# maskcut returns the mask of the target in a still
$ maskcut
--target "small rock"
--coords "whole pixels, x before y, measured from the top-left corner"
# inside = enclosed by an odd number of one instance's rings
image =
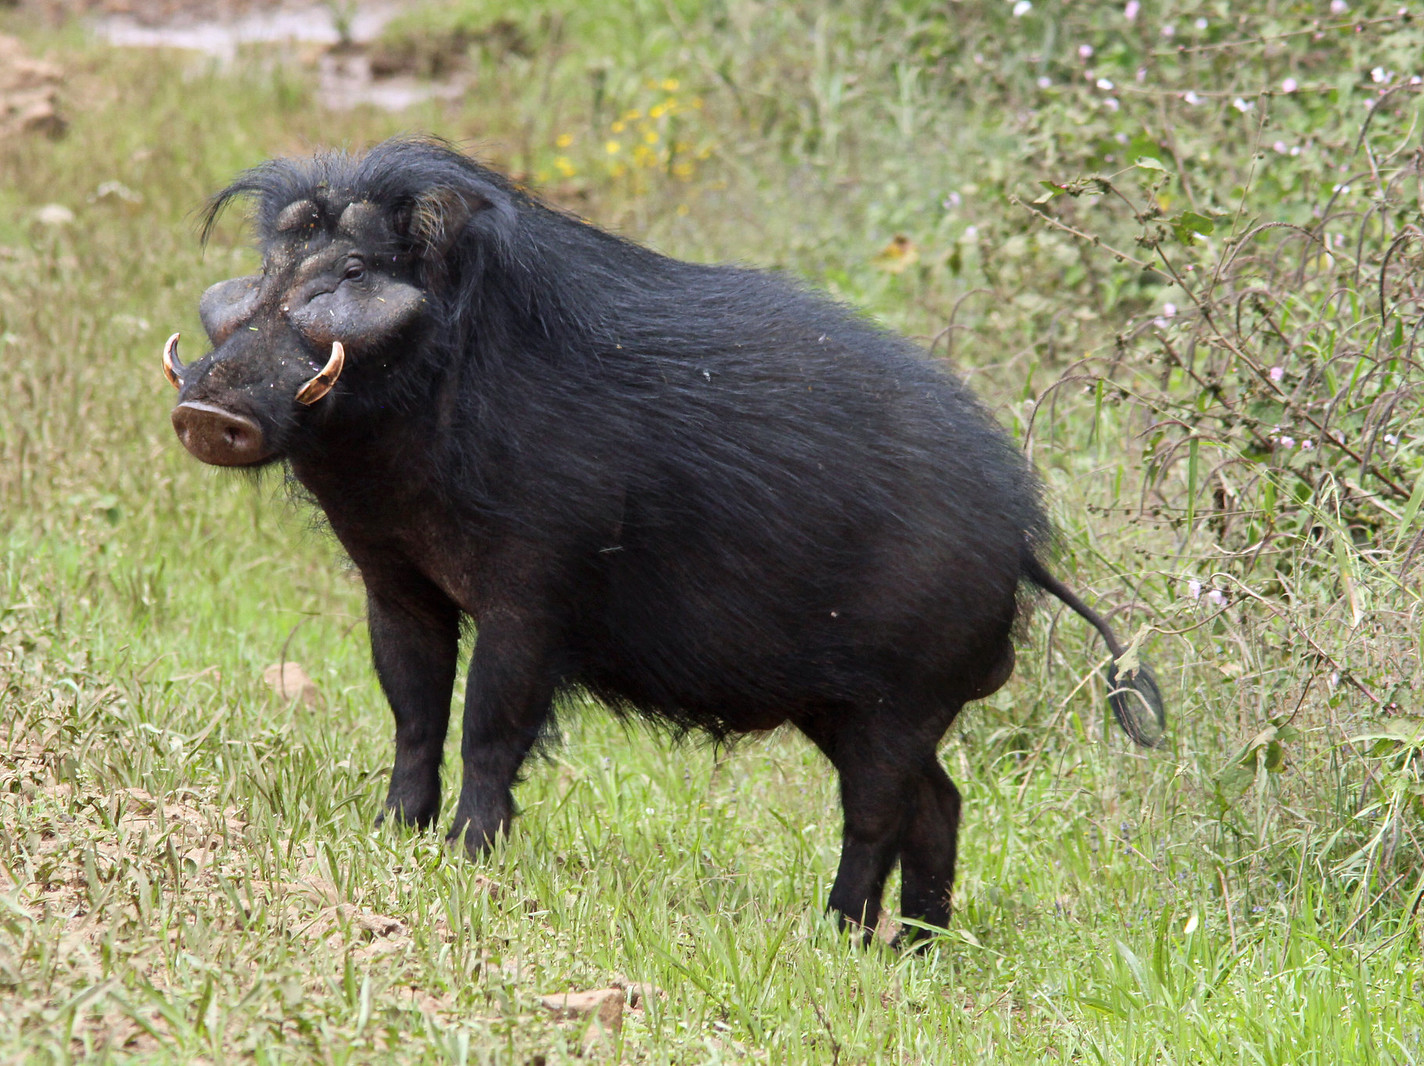
[[[542,997],[543,1006],[562,1019],[596,1019],[604,1032],[615,1036],[621,1029],[622,1014],[626,1000],[624,990],[620,988],[607,988],[596,990],[555,994]]]
[[[313,707],[320,701],[320,695],[316,685],[306,673],[300,664],[288,661],[270,666],[263,671],[263,681],[284,700],[300,700],[305,706]]]
[[[91,203],[110,202],[120,202],[132,205],[142,204],[142,195],[117,180],[109,180],[99,184],[89,198]]]
[[[27,53],[19,39],[0,34],[0,142],[19,135],[37,133],[56,137],[64,131],[66,123],[59,113],[57,103],[59,86],[64,73],[58,66],[32,57]]]
[[[339,908],[351,923],[362,931],[374,937],[399,937],[406,935],[406,925],[400,919],[384,915],[350,904],[342,904]]]
[[[74,222],[76,217],[73,211],[61,204],[51,203],[42,206],[35,211],[34,216],[35,220],[43,225],[56,227],[70,224]]]

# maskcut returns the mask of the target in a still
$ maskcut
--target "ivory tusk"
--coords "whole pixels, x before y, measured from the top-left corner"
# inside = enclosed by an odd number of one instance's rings
[[[303,405],[312,405],[325,396],[335,384],[343,369],[345,356],[344,348],[340,341],[334,341],[330,357],[327,363],[317,375],[302,385],[294,398]]]
[[[163,367],[166,378],[176,388],[181,389],[182,385],[181,372],[185,368],[177,356],[177,346],[181,334],[176,332],[166,341],[163,352]]]

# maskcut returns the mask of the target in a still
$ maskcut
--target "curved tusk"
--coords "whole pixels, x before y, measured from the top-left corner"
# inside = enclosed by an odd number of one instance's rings
[[[334,341],[330,357],[324,368],[314,377],[308,381],[298,390],[295,399],[303,405],[312,405],[325,396],[335,384],[343,369],[345,356],[344,348],[340,341]]]
[[[166,378],[176,388],[181,389],[183,383],[181,373],[185,368],[177,356],[177,347],[181,333],[175,332],[165,343],[163,353],[163,367]]]

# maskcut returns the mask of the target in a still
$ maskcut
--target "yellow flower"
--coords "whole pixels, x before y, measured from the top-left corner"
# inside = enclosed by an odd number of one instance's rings
[[[576,173],[576,169],[568,157],[560,155],[556,157],[553,162],[555,167],[564,178],[572,177]]]
[[[669,92],[674,92],[678,90],[680,82],[676,79],[667,79],[663,81],[661,86],[664,91]]]
[[[690,213],[690,209],[687,204],[683,203],[677,206],[676,213],[679,216],[686,216]]]
[[[564,132],[557,137],[555,143],[558,148],[568,148],[573,142],[573,135]]]
[[[625,131],[626,127],[625,123],[622,121],[614,121],[610,127],[611,132],[616,133],[621,133]]]
[[[871,259],[872,264],[878,268],[892,274],[900,274],[919,260],[919,251],[914,242],[903,234],[896,234],[886,246]]]
[[[658,133],[655,130],[649,129],[644,134],[644,142],[649,145],[657,144],[660,138]]]
[[[674,175],[681,179],[686,180],[690,179],[693,173],[693,165],[689,162],[684,161],[674,164],[672,170]]]
[[[621,144],[619,141],[610,139],[605,144],[605,149],[608,155],[616,155],[621,149]]]

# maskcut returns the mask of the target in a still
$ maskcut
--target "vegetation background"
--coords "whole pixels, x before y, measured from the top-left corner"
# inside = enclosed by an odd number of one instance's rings
[[[1192,0],[849,0],[824,6],[757,0],[466,0],[405,6],[374,41],[353,40],[361,8],[339,0],[306,13],[336,31],[335,47],[251,45],[225,55],[113,46],[65,5],[0,6],[0,28],[64,70],[65,134],[0,142],[0,1053],[9,1061],[901,1062],[1368,1063],[1424,1060],[1421,955],[1424,613],[1421,609],[1421,84],[1424,24],[1396,3]],[[922,956],[853,950],[821,914],[838,851],[839,817],[829,768],[799,737],[778,733],[720,751],[619,724],[597,705],[569,709],[564,746],[528,771],[515,833],[481,866],[447,855],[438,836],[372,829],[390,754],[390,723],[368,663],[356,575],[280,484],[201,468],[173,438],[158,350],[174,328],[197,340],[196,297],[210,284],[255,264],[236,215],[200,250],[194,212],[238,170],[265,158],[414,131],[449,136],[569,209],[681,258],[745,261],[795,274],[915,336],[970,379],[1043,470],[1063,537],[1060,569],[1154,661],[1172,716],[1165,750],[1134,751],[1104,718],[1100,647],[1077,620],[1039,611],[1012,684],[963,715],[941,753],[966,797],[955,919]],[[333,65],[443,90],[393,112],[323,88]],[[555,1015],[543,995],[624,985],[630,1006],[597,1022]],[[279,663],[301,663],[310,684],[263,682]]]

